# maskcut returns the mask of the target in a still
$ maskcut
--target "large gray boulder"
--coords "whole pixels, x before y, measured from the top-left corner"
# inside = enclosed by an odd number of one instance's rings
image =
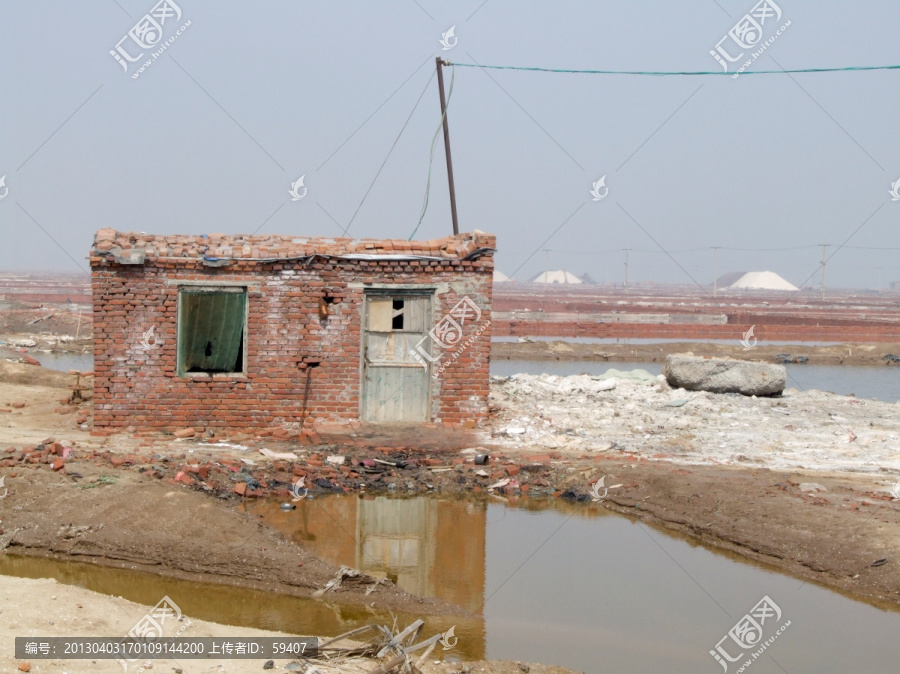
[[[781,394],[785,387],[786,379],[786,368],[782,365],[723,358],[707,358],[685,354],[675,354],[667,356],[663,373],[667,381],[672,387],[721,393],[737,392],[746,395],[768,396]]]

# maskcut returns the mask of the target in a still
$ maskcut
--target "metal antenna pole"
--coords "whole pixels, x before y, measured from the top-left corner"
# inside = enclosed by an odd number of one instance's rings
[[[443,60],[439,57],[436,57],[436,65],[441,107],[446,160],[453,230],[454,236],[459,234],[456,200],[452,164],[446,104],[442,71]]]
[[[624,290],[627,291],[628,289],[628,265],[629,253],[630,249],[625,249],[625,261],[624,265],[625,267],[625,271]]]
[[[826,251],[829,244],[821,244],[823,248],[822,269],[821,296],[822,301],[825,299],[826,277],[826,264],[827,260],[826,255]]]
[[[714,298],[717,294],[717,259],[719,247],[713,247],[714,253]]]

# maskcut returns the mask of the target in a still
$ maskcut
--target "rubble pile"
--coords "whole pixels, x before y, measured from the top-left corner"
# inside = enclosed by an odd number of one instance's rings
[[[647,458],[663,459],[684,463],[755,464],[772,468],[797,468],[870,472],[900,470],[900,404],[860,399],[813,390],[786,389],[781,397],[749,397],[734,393],[715,393],[671,388],[661,375],[650,385],[624,378],[602,378],[586,375],[567,376],[517,374],[510,377],[492,377],[490,433],[494,442],[511,449],[539,446],[569,456],[597,453],[633,452]]]

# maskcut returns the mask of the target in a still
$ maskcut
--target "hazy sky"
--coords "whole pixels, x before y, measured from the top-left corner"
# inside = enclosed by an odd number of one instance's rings
[[[411,236],[424,201],[431,141],[440,121],[434,58],[439,55],[459,63],[609,70],[720,71],[710,51],[755,6],[752,0],[536,2],[403,0],[375,2],[177,0],[177,12],[148,0],[0,0],[0,176],[7,175],[0,193],[0,269],[84,270],[94,230],[104,227],[160,233],[267,233],[338,236],[404,238]],[[630,280],[709,283],[713,273],[713,246],[719,246],[719,272],[770,269],[796,284],[819,278],[821,244],[829,244],[828,285],[872,287],[900,279],[900,205],[888,192],[900,175],[900,71],[689,77],[564,74],[459,68],[445,69],[446,84],[456,72],[449,117],[461,231],[478,229],[498,235],[497,268],[522,280],[543,270],[547,248],[550,267],[621,282],[625,248],[630,248]],[[777,0],[783,16],[763,23],[763,42],[791,22],[748,69],[900,65],[900,3],[878,0],[836,2]],[[416,238],[435,238],[452,232],[442,140],[437,138],[429,206]],[[143,50],[128,32],[152,45],[157,37],[141,30],[142,17],[155,8],[162,19],[162,42]],[[609,194],[594,202],[589,189],[604,174]],[[117,47],[136,60],[126,71],[109,53]],[[166,49],[135,79],[138,66],[172,37]],[[294,202],[288,190],[303,175],[306,194]],[[454,25],[453,49],[444,50],[439,40]],[[741,51],[729,37],[722,45],[730,56]]]

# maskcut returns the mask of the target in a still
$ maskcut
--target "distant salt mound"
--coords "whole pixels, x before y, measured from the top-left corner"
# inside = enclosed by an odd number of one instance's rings
[[[532,280],[533,283],[550,284],[582,284],[582,280],[570,272],[563,270],[555,270],[541,273]]]
[[[776,273],[768,271],[750,272],[745,273],[736,281],[727,288],[732,289],[744,289],[761,290],[784,291],[797,291],[798,288],[784,279]]]
[[[502,283],[509,282],[511,279],[504,274],[498,270],[494,270],[493,275],[493,283]]]

